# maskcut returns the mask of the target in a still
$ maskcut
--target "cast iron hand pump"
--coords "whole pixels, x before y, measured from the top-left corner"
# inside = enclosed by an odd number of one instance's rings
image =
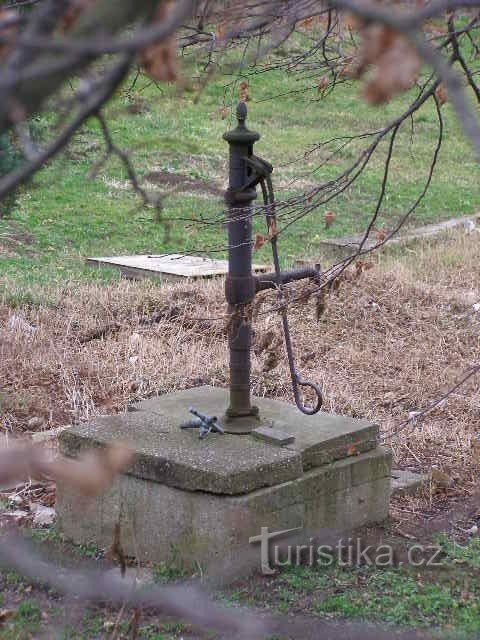
[[[238,126],[222,136],[230,144],[229,186],[224,197],[229,208],[228,230],[229,260],[229,271],[226,281],[226,297],[231,317],[229,328],[230,370],[230,404],[226,412],[227,423],[226,430],[231,433],[249,433],[255,426],[252,416],[258,416],[258,408],[251,405],[251,358],[252,332],[250,314],[250,306],[257,292],[269,288],[277,289],[279,299],[287,353],[296,405],[303,413],[312,415],[318,412],[322,403],[322,395],[318,386],[301,378],[295,368],[283,287],[288,282],[308,278],[319,281],[319,266],[281,272],[278,254],[276,228],[274,193],[271,179],[272,165],[253,154],[253,144],[261,138],[258,133],[249,130],[245,124],[248,109],[242,101],[237,108]],[[257,197],[256,186],[261,186],[266,213],[267,227],[271,241],[275,273],[256,276],[252,273],[252,202]],[[300,387],[309,387],[316,393],[316,404],[312,407],[304,406],[301,397]]]

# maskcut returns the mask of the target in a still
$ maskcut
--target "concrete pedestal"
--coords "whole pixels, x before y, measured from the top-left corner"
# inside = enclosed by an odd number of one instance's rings
[[[249,436],[211,434],[202,441],[195,430],[180,430],[179,424],[189,419],[188,407],[193,406],[204,414],[221,416],[227,404],[227,391],[210,387],[200,387],[166,395],[139,403],[128,414],[100,418],[88,424],[64,431],[59,438],[62,454],[75,457],[81,450],[121,440],[130,443],[135,452],[134,461],[126,473],[117,478],[108,492],[94,500],[86,500],[62,487],[58,488],[57,508],[59,529],[74,542],[106,547],[111,543],[115,524],[120,521],[123,546],[127,554],[138,557],[141,561],[194,564],[204,572],[229,579],[260,569],[260,549],[249,542],[265,527],[271,532],[298,528],[298,540],[307,544],[310,536],[330,530],[341,534],[359,526],[383,520],[388,514],[391,462],[390,453],[377,446],[377,427],[365,421],[322,413],[306,417],[287,403],[255,398],[261,417],[258,426],[277,429],[296,439],[288,445],[281,446]]]

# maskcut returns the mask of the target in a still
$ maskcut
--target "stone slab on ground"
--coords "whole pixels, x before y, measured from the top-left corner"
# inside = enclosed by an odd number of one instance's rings
[[[228,271],[228,262],[224,260],[219,260],[198,256],[187,256],[179,254],[149,255],[141,255],[120,256],[112,257],[93,257],[85,259],[87,264],[98,267],[118,268],[125,277],[136,279],[142,279],[152,277],[159,278],[165,282],[178,282],[187,279],[200,279],[226,275]],[[253,265],[253,271],[258,272],[266,272],[268,268],[264,265]]]
[[[413,495],[419,491],[424,486],[428,483],[429,479],[428,474],[417,473],[407,470],[392,469],[391,474],[391,496],[404,494]]]
[[[405,233],[401,233],[391,238],[385,246],[390,246],[396,244],[407,244],[419,240],[431,238],[437,236],[442,233],[461,227],[468,229],[473,225],[478,224],[480,220],[480,213],[469,217],[457,218],[434,224],[426,225]],[[356,253],[363,239],[363,234],[323,240],[320,244],[320,252],[322,256],[330,259],[339,258],[346,258]],[[320,261],[320,257],[316,256],[305,260],[297,260],[295,263],[296,267]],[[369,238],[363,245],[363,249],[367,250],[379,244],[377,240]]]
[[[254,398],[254,403],[259,407],[261,419],[252,418],[255,427],[272,427],[296,439],[293,443],[282,447],[247,436],[211,434],[201,441],[196,430],[180,430],[180,424],[191,418],[188,409],[193,407],[206,415],[222,417],[228,402],[228,392],[220,388],[203,386],[167,394],[138,403],[126,414],[98,418],[87,424],[76,426],[61,433],[59,439],[61,453],[74,457],[83,449],[120,441],[126,442],[135,452],[134,460],[128,471],[129,475],[186,490],[231,495],[247,493],[263,487],[276,485],[301,477],[305,471],[344,458],[357,455],[377,447],[378,427],[370,422],[321,412],[313,416],[302,415],[293,405],[270,399]]]
[[[388,515],[391,457],[388,451],[378,448],[370,451],[316,468],[295,479],[251,492],[245,495],[230,496],[188,491],[127,475],[120,475],[104,495],[94,499],[80,497],[64,486],[58,487],[57,500],[58,526],[61,532],[76,543],[83,544],[92,543],[104,549],[111,544],[115,525],[120,522],[122,547],[127,555],[135,556],[143,562],[189,563],[217,580],[226,582],[260,569],[260,548],[250,543],[250,538],[258,536],[262,527],[268,527],[270,532],[297,529],[298,544],[308,544],[311,536],[317,536],[317,541],[338,540],[342,533],[357,527],[381,521]],[[233,436],[240,440],[245,436]]]

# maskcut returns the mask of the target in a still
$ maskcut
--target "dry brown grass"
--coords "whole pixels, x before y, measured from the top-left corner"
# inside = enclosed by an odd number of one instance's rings
[[[96,413],[122,412],[128,403],[153,394],[203,383],[226,386],[228,378],[222,283],[159,287],[149,282],[133,283],[124,281],[107,287],[91,285],[67,287],[55,293],[53,305],[13,310],[0,304],[0,392],[2,429],[14,432],[24,431],[31,416],[43,416],[46,428],[84,420]],[[385,433],[454,384],[471,365],[480,361],[480,314],[471,306],[480,299],[479,236],[462,233],[432,244],[420,245],[379,259],[375,267],[343,285],[337,294],[330,295],[325,315],[316,323],[313,302],[292,307],[290,314],[299,367],[306,378],[323,383],[326,411],[376,419]],[[407,429],[391,441],[398,463],[424,469],[435,465],[447,471],[466,490],[479,470],[472,443],[480,434],[480,401],[478,379],[474,379],[416,427]],[[284,357],[273,371],[263,372],[264,355],[253,355],[255,394],[291,400],[288,370]],[[258,339],[269,329],[280,335],[279,317],[274,314],[259,315],[255,322]],[[88,340],[97,329],[108,327],[105,337]],[[261,305],[264,310],[275,298],[269,297]],[[156,316],[157,322],[144,322]]]

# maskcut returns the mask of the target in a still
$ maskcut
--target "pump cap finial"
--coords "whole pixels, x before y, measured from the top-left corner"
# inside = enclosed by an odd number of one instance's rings
[[[245,103],[246,102],[240,101],[237,106],[236,114],[238,119],[239,123],[244,123],[247,117],[247,107]]]

